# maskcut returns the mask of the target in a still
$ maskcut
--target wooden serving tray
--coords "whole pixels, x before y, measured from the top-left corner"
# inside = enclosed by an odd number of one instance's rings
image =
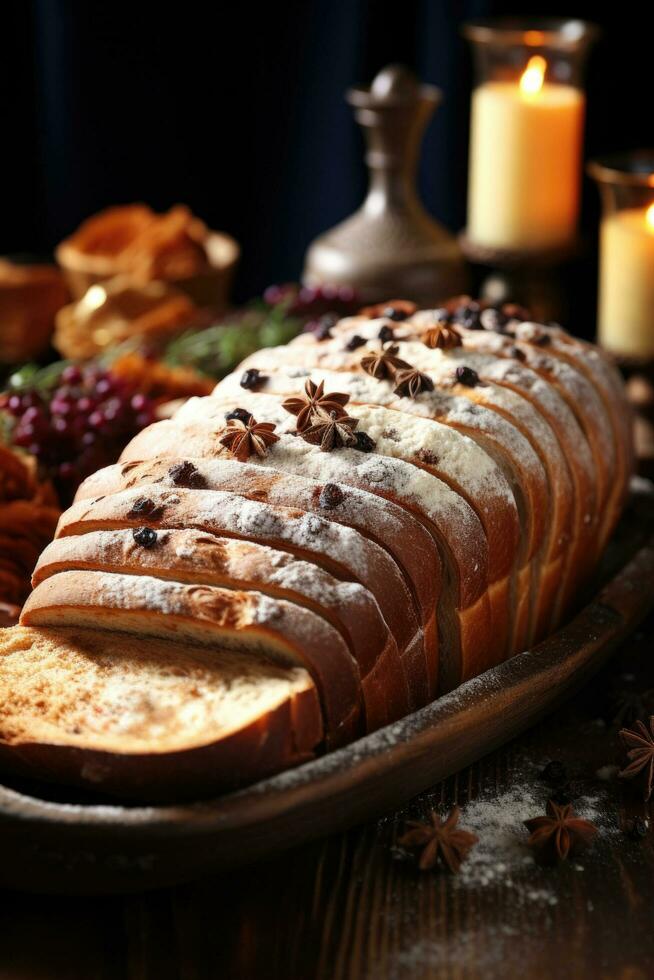
[[[0,884],[27,890],[87,893],[120,892],[173,884],[235,865],[256,860],[314,838],[337,832],[396,808],[431,785],[480,758],[540,719],[585,682],[654,607],[654,487],[646,481],[635,479],[627,512],[608,550],[597,591],[570,623],[531,651],[515,657],[406,718],[351,745],[247,789],[206,802],[176,806],[140,807],[101,804],[46,787],[0,786]]]

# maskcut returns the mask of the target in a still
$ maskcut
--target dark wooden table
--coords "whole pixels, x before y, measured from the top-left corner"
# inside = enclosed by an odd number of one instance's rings
[[[164,892],[103,899],[55,898],[0,892],[0,980],[78,980],[240,978],[247,980],[366,978],[370,980],[552,978],[646,980],[654,975],[654,834],[636,842],[621,829],[624,818],[649,815],[637,790],[615,777],[615,766],[621,759],[615,724],[616,696],[631,709],[632,694],[654,688],[654,617],[589,686],[544,723],[467,770],[428,791],[401,812],[375,823],[287,854],[284,858]],[[571,780],[570,790],[579,809],[596,819],[601,833],[593,849],[566,865],[547,869],[534,864],[520,820],[542,811],[550,791],[537,774],[553,758],[566,764]],[[405,820],[456,801],[463,806],[462,824],[477,832],[481,840],[458,879],[442,873],[420,873],[395,845]]]

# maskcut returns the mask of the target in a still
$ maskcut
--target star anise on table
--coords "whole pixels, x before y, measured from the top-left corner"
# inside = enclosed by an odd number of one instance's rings
[[[415,398],[423,391],[434,391],[434,384],[431,378],[427,375],[414,368],[408,367],[405,369],[401,370],[396,373],[395,378],[396,385],[394,389],[394,394]]]
[[[460,814],[459,807],[455,805],[444,820],[435,810],[431,812],[428,821],[407,821],[406,831],[398,840],[400,846],[411,849],[420,850],[418,865],[421,871],[434,868],[440,862],[453,873],[457,873],[469,852],[478,840],[477,835],[457,827]]]
[[[245,422],[238,418],[233,418],[228,421],[227,427],[218,442],[230,451],[239,461],[244,462],[253,454],[262,457],[266,456],[268,447],[278,441],[279,437],[274,432],[275,427],[274,423],[258,422],[251,415]]]
[[[654,788],[654,714],[649,718],[649,728],[641,721],[636,721],[633,729],[623,728],[618,733],[627,749],[628,764],[618,775],[623,778],[631,778],[643,773],[645,778],[644,801],[649,801]]]
[[[570,854],[590,844],[598,832],[596,827],[589,821],[577,816],[570,804],[559,805],[550,799],[546,807],[546,815],[525,820],[524,825],[531,832],[527,843],[535,849],[544,861],[566,860]]]
[[[305,384],[305,395],[292,396],[282,401],[282,407],[291,414],[297,416],[296,431],[301,433],[310,426],[312,414],[319,409],[329,414],[334,412],[338,415],[345,415],[344,408],[348,401],[350,396],[345,393],[334,392],[324,393],[324,380],[317,385],[309,378]]]
[[[321,451],[326,452],[336,449],[355,445],[356,441],[354,430],[358,424],[358,419],[334,411],[328,412],[319,407],[311,416],[309,427],[302,431],[301,435],[303,439],[312,444],[320,446]]]
[[[394,376],[397,370],[410,368],[409,364],[397,356],[399,348],[396,344],[389,343],[385,345],[378,351],[369,351],[361,358],[360,365],[362,370],[378,380],[388,379]]]
[[[430,328],[423,334],[421,339],[426,346],[431,349],[440,349],[445,350],[454,348],[462,345],[461,337],[455,327],[444,322],[439,322]]]

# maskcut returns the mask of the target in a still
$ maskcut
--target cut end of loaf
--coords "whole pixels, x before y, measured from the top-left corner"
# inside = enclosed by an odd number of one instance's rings
[[[5,696],[0,697],[0,755],[10,754],[23,774],[53,777],[144,799],[213,792],[262,776],[310,758],[322,738],[318,700],[312,680],[303,668],[282,666],[259,654],[200,648],[163,640],[132,637],[124,633],[82,628],[47,629],[16,627],[0,633],[0,673]]]

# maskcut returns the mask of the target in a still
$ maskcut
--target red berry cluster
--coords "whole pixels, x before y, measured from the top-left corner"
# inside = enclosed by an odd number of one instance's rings
[[[353,288],[349,286],[333,286],[329,285],[301,286],[294,284],[283,284],[268,286],[263,296],[265,302],[272,306],[284,305],[287,315],[296,317],[307,322],[306,329],[311,329],[310,324],[317,321],[326,314],[333,314],[339,317],[354,313],[360,304]]]
[[[129,439],[154,420],[154,405],[147,396],[139,392],[126,380],[94,367],[84,369],[71,364],[65,368],[54,385],[45,390],[23,387],[0,394],[0,410],[7,412],[13,419],[10,436],[13,444],[26,450],[37,458],[42,473],[54,482],[63,504],[69,501],[81,481],[92,472],[115,461]]]

